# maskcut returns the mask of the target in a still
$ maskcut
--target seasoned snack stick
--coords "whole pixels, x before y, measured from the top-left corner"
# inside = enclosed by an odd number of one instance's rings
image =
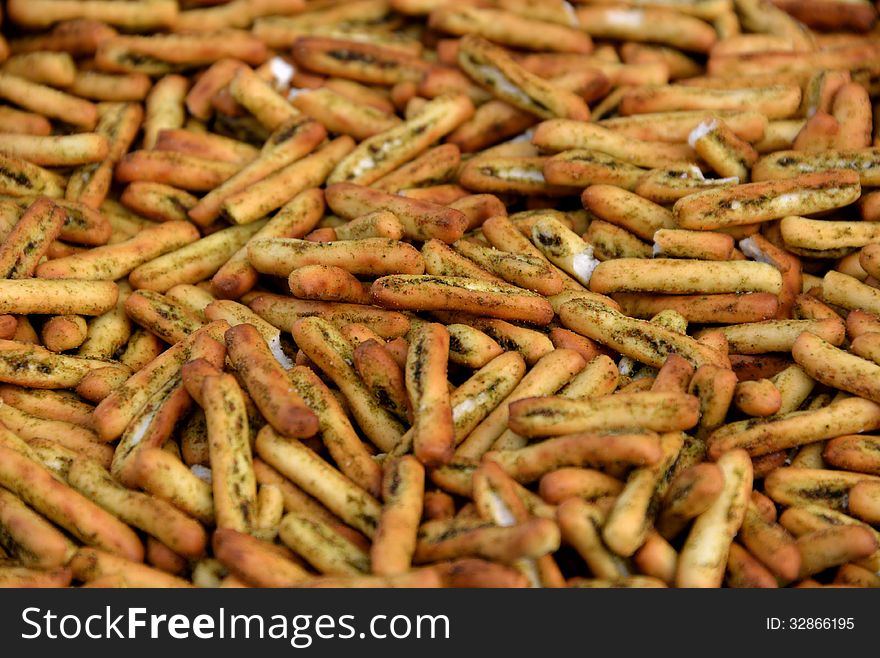
[[[707,52],[716,41],[715,31],[705,22],[678,12],[659,8],[655,9],[590,7],[579,7],[576,11],[579,24],[589,34],[594,37],[617,39],[632,41],[646,41],[662,43],[684,50],[700,52]]]
[[[721,354],[687,336],[652,323],[630,318],[604,305],[586,300],[574,300],[562,305],[559,313],[562,323],[574,331],[607,345],[636,360],[657,367],[661,367],[670,353],[679,354],[696,367],[706,364],[717,364],[723,358]]]
[[[468,218],[460,211],[429,202],[406,198],[390,194],[371,188],[350,183],[336,183],[328,186],[325,193],[327,205],[340,216],[352,219],[377,210],[387,210],[394,214],[402,223],[405,237],[422,241],[434,238],[447,243],[453,243],[463,235],[468,225]]]
[[[457,310],[465,312],[480,313],[504,319],[520,320],[537,324],[547,324],[552,318],[552,308],[545,299],[536,294],[513,286],[487,283],[459,277],[434,277],[427,275],[391,275],[376,280],[371,287],[371,294],[376,303],[389,308],[419,310]]]
[[[447,7],[434,10],[429,17],[428,25],[439,30],[461,35],[479,35],[494,42],[509,46],[533,50],[588,53],[592,50],[592,42],[588,35],[572,26],[544,22],[539,20],[537,25],[534,24],[535,15],[527,17],[504,11],[471,7]]]
[[[447,359],[449,348],[449,332],[441,325],[432,323],[419,326],[412,332],[406,365],[406,386],[413,408],[413,431],[412,438],[414,454],[423,464],[430,467],[439,466],[451,460],[455,443],[452,406],[446,381]]]
[[[462,38],[457,61],[467,73],[479,84],[490,91],[499,98],[519,108],[545,118],[559,117],[582,120],[589,119],[589,109],[581,98],[570,92],[551,84],[526,70],[501,48],[494,46],[487,40],[473,35]]]
[[[429,68],[429,64],[414,56],[377,45],[343,39],[315,36],[303,36],[294,42],[292,52],[296,63],[319,73],[373,84],[390,85],[407,81],[418,82]]]
[[[679,227],[703,230],[757,223],[792,215],[810,214],[845,206],[857,199],[861,191],[858,173],[843,170],[801,174],[789,179],[739,185],[725,189],[700,192],[683,198],[677,202],[673,210]]]
[[[126,525],[54,477],[51,472],[40,464],[7,447],[0,446],[0,454],[3,458],[0,470],[3,486],[22,498],[28,505],[46,515],[81,540],[103,549],[134,560],[143,559],[143,547],[136,534]]]
[[[144,36],[117,36],[101,43],[95,54],[96,60],[104,70],[123,72],[141,72],[150,75],[160,75],[193,68],[213,62],[224,57],[232,57],[254,65],[260,64],[266,59],[267,53],[265,46],[248,32],[231,29],[199,34],[175,34]]]
[[[813,172],[819,172],[832,169],[843,170],[851,170],[857,173],[859,181],[863,186],[872,187],[880,184],[880,150],[874,147],[854,150],[825,150],[818,152],[779,151],[761,158],[755,163],[752,174],[754,180],[774,180],[795,178]]]
[[[252,462],[253,457],[249,440],[247,417],[241,390],[233,377],[227,374],[205,376],[200,392],[207,423],[216,526],[251,533],[256,530],[256,483]]]
[[[231,362],[244,381],[251,396],[255,403],[272,426],[283,435],[298,438],[303,438],[314,435],[318,429],[318,418],[309,409],[290,384],[287,373],[278,362],[263,338],[255,327],[249,324],[239,324],[229,329],[225,336]]]
[[[368,185],[389,173],[425,150],[434,142],[453,130],[473,114],[473,105],[465,96],[442,96],[427,103],[416,116],[410,120],[365,140],[341,160],[327,179],[330,184],[344,182]]]

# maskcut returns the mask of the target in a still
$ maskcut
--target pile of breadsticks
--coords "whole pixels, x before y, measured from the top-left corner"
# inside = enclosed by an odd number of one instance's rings
[[[880,32],[875,5],[865,0],[287,0],[9,0],[3,3],[0,86],[0,586],[179,587],[757,587],[880,586],[880,132]]]

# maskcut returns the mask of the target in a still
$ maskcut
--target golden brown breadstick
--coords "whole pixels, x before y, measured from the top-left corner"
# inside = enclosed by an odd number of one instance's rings
[[[157,498],[166,501],[204,524],[213,524],[214,520],[213,498],[211,485],[198,477],[177,458],[166,450],[155,448],[149,448],[139,451],[134,459],[132,482]]]
[[[383,491],[384,505],[370,552],[372,571],[379,575],[392,575],[407,571],[411,566],[412,557],[415,550],[418,525],[422,512],[424,485],[424,470],[421,464],[410,455],[388,461],[383,479]]]
[[[127,207],[145,217],[161,222],[189,220],[187,212],[197,204],[197,198],[185,191],[160,183],[142,181],[129,184],[120,196],[120,202]]]
[[[76,458],[68,471],[67,480],[69,485],[119,518],[155,537],[178,554],[195,559],[204,552],[208,536],[200,524],[165,502],[143,493],[132,491],[113,480],[109,473],[98,464],[86,458]]]
[[[810,214],[847,205],[858,197],[860,190],[857,174],[846,171],[828,171],[819,173],[807,173],[784,180],[745,184],[721,190],[710,190],[685,197],[675,204],[674,213],[679,227],[704,230],[759,222],[791,215]]]
[[[294,338],[299,346],[340,388],[346,395],[351,411],[361,428],[371,441],[386,452],[392,450],[398,442],[404,431],[400,422],[373,397],[353,367],[353,349],[350,343],[327,321],[317,317],[310,317],[296,321],[292,327]]]
[[[260,222],[242,226],[234,226],[223,229],[150,260],[136,267],[130,272],[129,279],[133,286],[158,292],[164,292],[181,283],[195,283],[213,274],[252,237],[263,228],[264,223]]]
[[[791,151],[782,150],[763,157],[757,161],[752,170],[752,179],[758,181],[775,181],[793,178],[830,170],[842,170],[854,172],[863,186],[876,186],[880,177],[880,151],[876,148],[842,150],[836,149],[817,152]]]
[[[51,126],[48,120],[40,115],[28,112],[18,110],[8,107],[3,107],[0,111],[0,128],[5,132],[32,135],[46,136],[50,134],[51,130]]]
[[[93,410],[92,406],[80,400],[73,394],[68,392],[33,389],[28,389],[4,384],[0,389],[0,398],[7,404],[27,413],[44,418],[64,421],[86,427],[91,426],[91,419],[90,415]]]
[[[493,524],[480,521],[461,522],[459,526],[441,521],[432,521],[422,525],[419,531],[419,538],[413,560],[420,563],[471,555],[508,564],[520,558],[539,558],[555,550],[559,545],[560,537],[559,530],[555,523],[547,519],[534,518],[522,523],[507,527],[498,527]]]
[[[575,548],[595,575],[603,578],[616,579],[627,576],[630,570],[625,561],[605,546],[599,533],[599,528],[605,521],[606,513],[595,505],[576,498],[570,498],[559,505],[557,515],[563,540]]]
[[[679,85],[632,87],[624,94],[619,109],[624,116],[652,112],[707,110],[759,111],[769,119],[782,119],[792,116],[797,110],[801,100],[801,88],[795,85],[778,85],[745,89],[716,89],[705,87]]]
[[[108,579],[112,579],[112,587],[179,588],[192,586],[187,581],[136,561],[94,548],[80,548],[70,563],[70,567],[77,580],[90,584],[105,587]]]
[[[338,134],[347,134],[358,140],[364,140],[386,131],[400,124],[401,120],[395,115],[371,105],[361,104],[343,94],[326,86],[298,94],[290,101],[299,111],[322,122],[332,132]]]
[[[693,151],[688,146],[658,142],[645,142],[626,136],[594,123],[587,123],[563,119],[552,119],[543,122],[536,128],[532,140],[535,145],[548,150],[563,151],[574,149],[587,149],[599,151],[636,166],[654,168],[695,161],[696,157]]]
[[[670,471],[683,445],[683,434],[676,432],[661,435],[661,445],[662,457],[658,462],[648,467],[637,469],[631,473],[624,488],[617,497],[608,515],[603,530],[603,538],[606,544],[618,554],[626,556],[632,555],[645,541],[654,515],[652,504],[664,491]]]
[[[589,282],[591,291],[605,294],[615,292],[698,293],[765,292],[778,294],[782,284],[781,274],[776,269],[765,263],[745,261],[705,261],[658,258],[650,259],[618,258],[598,264],[593,272]]]
[[[99,162],[105,158],[110,150],[107,138],[97,133],[81,133],[73,135],[47,137],[4,133],[0,135],[2,142],[2,151],[10,155],[22,158],[34,164],[44,166],[73,166]]]
[[[202,132],[181,128],[177,129],[168,128],[158,131],[155,149],[189,153],[203,157],[212,157],[216,159],[235,163],[246,164],[252,162],[259,154],[259,150],[247,143],[212,133]]]
[[[251,113],[267,130],[274,131],[299,116],[299,111],[294,107],[266,81],[262,79],[249,68],[245,67],[238,69],[232,77],[228,87],[231,97]]]
[[[110,441],[120,436],[134,417],[147,401],[167,384],[172,379],[177,376],[181,367],[188,359],[193,346],[200,336],[206,335],[220,342],[229,324],[223,321],[217,321],[206,325],[192,334],[187,339],[163,352],[135,374],[99,404],[95,411],[94,418],[95,429],[104,440]]]
[[[0,153],[0,192],[7,195],[16,197],[34,194],[42,194],[55,199],[64,196],[63,179],[58,175],[22,159]]]
[[[880,373],[880,365],[849,353],[834,346],[813,333],[803,332],[795,341],[791,348],[794,359],[805,371],[808,375],[817,381],[880,403],[880,391],[876,387],[877,378]]]
[[[108,363],[103,361],[55,354],[38,345],[39,341],[34,333],[32,342],[27,343],[16,340],[0,340],[0,381],[39,389],[70,388],[76,387],[90,371],[107,367]]]
[[[827,319],[825,320],[769,320],[751,323],[728,325],[717,330],[727,338],[729,348],[733,353],[744,354],[757,354],[776,351],[789,352],[802,332],[809,332],[838,346],[844,341],[844,324],[838,319]],[[701,337],[706,332],[700,332],[697,337]]]
[[[279,329],[288,330],[297,319],[318,316],[338,327],[351,323],[360,323],[365,325],[383,338],[395,338],[403,336],[409,331],[410,321],[404,314],[364,305],[329,302],[300,300],[282,296],[263,293],[254,296],[248,303],[253,311]]]
[[[699,402],[695,397],[680,393],[654,392],[641,392],[615,395],[585,400],[571,400],[560,397],[525,398],[511,403],[509,425],[512,430],[529,437],[635,428],[667,432],[688,429],[697,423]]]
[[[435,277],[428,275],[389,275],[376,280],[371,287],[371,296],[376,303],[389,308],[415,310],[455,310],[479,314],[502,319],[518,320],[539,324],[547,324],[552,318],[552,309],[547,301],[535,293],[514,286],[497,284],[460,277]]]
[[[341,160],[328,178],[329,184],[347,182],[368,185],[384,176],[427,149],[431,144],[450,132],[473,114],[473,107],[467,97],[460,96],[443,96],[429,102],[414,118],[362,142]]]
[[[96,134],[104,136],[109,142],[107,158],[101,162],[80,167],[72,172],[68,181],[65,195],[68,200],[80,202],[91,208],[98,208],[106,197],[113,179],[115,165],[124,155],[134,140],[143,118],[143,111],[139,103],[105,103],[98,106],[98,120],[95,130]]]
[[[445,6],[431,12],[428,23],[432,28],[458,35],[479,35],[492,41],[513,47],[542,51],[589,53],[592,49],[592,41],[588,35],[569,25],[562,25],[538,20],[538,26],[534,25],[535,15],[527,17],[506,11],[463,6],[459,7]]]
[[[299,194],[281,208],[251,239],[281,237],[300,237],[306,235],[319,220],[324,210],[323,193],[317,189],[310,189]],[[212,290],[218,297],[236,299],[251,289],[256,283],[259,274],[249,263],[247,257],[247,243],[224,263],[212,278]]]
[[[599,125],[623,134],[647,141],[660,141],[678,143],[686,142],[688,136],[694,128],[702,122],[713,117],[723,120],[738,137],[750,143],[756,142],[762,138],[768,123],[766,117],[759,112],[749,111],[707,111],[695,110],[637,114],[626,117],[618,117],[600,120]]]
[[[573,92],[529,72],[519,64],[503,49],[472,33],[461,40],[457,59],[459,64],[471,78],[502,100],[520,109],[546,119],[557,117],[584,120],[589,119],[589,110],[583,99]]]
[[[731,449],[742,448],[756,456],[767,454],[780,450],[858,431],[870,431],[880,426],[880,406],[868,400],[854,397],[837,401],[827,406],[753,421],[739,421],[717,428],[708,439],[710,455],[720,455]]]
[[[432,323],[419,326],[412,332],[406,364],[406,388],[413,407],[413,425],[412,440],[414,452],[419,461],[430,467],[442,465],[452,458],[454,444],[453,412],[446,381],[449,344],[449,335],[443,325]]]
[[[37,276],[44,278],[117,279],[123,277],[137,267],[164,254],[178,249],[197,240],[199,234],[189,222],[175,221],[147,228],[128,240],[114,244],[90,250],[84,253],[50,261],[37,268]]]
[[[298,554],[320,573],[332,576],[357,576],[367,573],[369,569],[369,555],[364,550],[336,532],[332,527],[316,519],[299,515],[295,513],[289,513],[283,518],[279,527],[279,536],[284,543]]]
[[[320,243],[292,238],[253,239],[248,245],[248,259],[258,272],[287,277],[295,270],[305,265],[328,265],[340,267],[355,275],[361,275],[373,278],[391,274],[421,274],[424,270],[424,265],[421,257],[415,248],[403,242],[381,238],[371,238]]]
[[[48,570],[17,566],[2,566],[0,570],[0,587],[7,588],[58,588],[70,586],[73,579],[73,573],[69,567],[58,567]]]
[[[41,340],[46,348],[54,352],[61,352],[76,349],[84,342],[87,334],[87,327],[85,319],[78,315],[60,315],[50,317],[41,328]]]
[[[849,498],[848,505],[850,513],[868,523],[875,524],[880,516],[880,485],[872,481],[866,481],[858,483],[849,490]]]
[[[0,445],[0,454],[3,458],[0,467],[0,476],[3,486],[20,497],[25,502],[84,542],[135,560],[143,558],[143,546],[132,530],[86,498],[58,480],[44,467],[9,448]]]
[[[297,366],[289,374],[292,383],[305,402],[318,418],[320,424],[321,438],[342,472],[371,494],[378,495],[381,481],[381,467],[372,458],[355,432],[337,400],[315,374],[309,369]]]
[[[267,425],[259,432],[255,448],[257,453],[294,483],[323,503],[342,520],[368,536],[373,536],[381,513],[381,504],[368,493],[299,442],[291,442],[279,436]]]
[[[39,568],[48,568],[61,566],[67,563],[76,551],[75,545],[57,529],[23,503],[20,498],[3,488],[0,492],[0,525],[4,538],[0,543],[12,556],[23,564]]]
[[[0,96],[28,110],[90,130],[94,128],[98,120],[98,112],[96,106],[92,103],[44,85],[39,84],[11,74],[0,72]]]
[[[692,587],[718,587],[723,577],[727,554],[734,536],[743,522],[752,485],[752,470],[751,461],[745,451],[738,450],[727,453],[717,461],[724,475],[724,487],[721,493],[708,509],[697,517],[681,552],[675,581],[679,586]]]
[[[656,463],[662,456],[658,435],[652,432],[639,433],[603,434],[573,434],[545,440],[520,449],[492,451],[487,453],[485,459],[495,461],[512,477],[519,482],[528,483],[539,479],[545,474],[562,467],[594,467],[619,461],[634,466],[646,466]]]
[[[252,456],[248,433],[248,422],[241,390],[232,375],[221,374],[206,377],[201,389],[202,403],[207,421],[216,526],[235,529],[241,532],[254,532],[256,518],[256,484],[252,463]]]
[[[368,304],[370,300],[368,290],[348,270],[333,265],[310,264],[300,266],[290,272],[288,279],[288,285],[293,295],[298,298],[335,302],[345,302],[357,304]],[[324,256],[323,252],[317,252],[315,256]],[[257,258],[264,258],[264,253]]]
[[[247,31],[230,29],[202,33],[180,34],[156,34],[148,36],[117,36],[102,42],[95,53],[96,62],[102,69],[114,72],[141,72],[151,75],[162,75],[179,70],[212,63],[224,57],[236,58],[253,65],[261,63],[266,59],[267,53],[265,45]]]
[[[138,150],[125,154],[120,160],[115,169],[115,180],[126,183],[141,181],[161,183],[191,191],[208,191],[218,186],[239,171],[240,167],[231,163],[218,161],[187,154],[168,151],[156,151]]]
[[[265,147],[260,156],[245,166],[227,180],[207,193],[189,213],[190,217],[197,223],[204,226],[209,224],[219,216],[222,204],[225,199],[291,164],[311,152],[326,136],[326,130],[318,122],[306,117],[299,117],[281,127],[270,136]]]
[[[650,295],[634,293],[615,293],[613,296],[627,315],[638,318],[649,319],[662,310],[670,309],[678,312],[691,322],[750,322],[768,319],[776,315],[777,297],[769,293],[699,295]]]
[[[736,136],[733,132],[722,120],[712,119],[701,123],[688,135],[688,143],[704,161],[708,163],[716,173],[723,177],[735,177],[742,182],[748,182],[750,174],[749,170],[758,158],[758,154],[753,147]]]
[[[318,418],[310,411],[291,385],[287,374],[278,362],[255,327],[248,324],[239,324],[226,331],[226,343],[233,366],[244,381],[250,395],[269,423],[282,435],[297,438],[302,438],[314,435],[318,430]]]
[[[347,240],[378,237],[400,240],[404,234],[403,226],[394,214],[387,211],[375,211],[354,219],[333,229],[338,240]]]
[[[678,7],[662,8],[665,3],[659,2],[660,8],[607,7],[579,7],[576,11],[579,24],[592,37],[619,39],[629,41],[646,41],[662,43],[679,49],[706,53],[716,41],[715,31],[705,21],[673,11]]]
[[[856,526],[845,526],[819,530],[801,535],[796,542],[801,554],[801,566],[798,577],[804,578],[834,566],[870,556],[877,550],[878,542],[869,529]]]
[[[462,237],[469,223],[467,217],[460,211],[428,202],[414,199],[408,199],[370,188],[348,183],[339,183],[328,186],[325,194],[327,205],[336,213],[342,217],[352,219],[373,211],[384,210],[393,213],[400,221],[403,226],[405,236],[415,240],[425,241],[435,238],[446,243],[452,243]]]
[[[634,360],[660,368],[670,353],[677,353],[697,368],[704,364],[718,364],[722,357],[720,353],[699,343],[690,337],[649,322],[628,317],[606,305],[585,299],[568,301],[560,307],[559,315],[563,325],[579,333],[611,347]]]
[[[0,247],[0,274],[6,279],[21,279],[30,278],[47,251],[51,242],[60,235],[67,216],[66,211],[46,197],[39,197],[26,210]]]
[[[115,283],[108,281],[78,281],[74,279],[45,280],[41,279],[0,280],[0,313],[12,313],[23,314],[34,313],[51,314],[100,315],[109,310],[116,304],[118,289]]]
[[[295,63],[305,68],[318,73],[368,83],[383,85],[390,85],[406,81],[419,82],[431,64],[411,54],[374,44],[356,41],[351,39],[316,36],[300,36],[293,44],[292,52]]]
[[[193,313],[186,308],[159,293],[148,290],[138,290],[131,294],[125,302],[125,309],[130,318],[170,344],[178,343],[203,326],[203,322]]]
[[[508,352],[497,356],[455,390],[450,397],[452,408],[454,434],[456,443],[459,443],[490,414],[499,415],[506,410],[499,403],[508,395],[521,379],[525,369],[525,363],[517,353]],[[397,455],[405,454],[412,445],[412,429],[401,437],[401,440],[393,452]],[[490,442],[501,432],[505,421],[492,424],[495,434],[489,438]]]
[[[829,269],[822,281],[822,293],[824,301],[851,310],[860,310],[877,315],[880,310],[880,295],[876,289],[861,282],[851,276]]]
[[[222,214],[236,224],[248,224],[256,221],[285,204],[302,191],[322,184],[340,161],[355,148],[353,140],[347,136],[342,136],[328,143],[317,151],[274,172],[247,188],[226,197],[220,205]]]
[[[308,572],[291,559],[291,554],[278,545],[274,545],[251,536],[228,528],[219,528],[213,533],[212,542],[214,554],[221,563],[231,571],[256,586],[269,587],[290,587],[308,578]]]

